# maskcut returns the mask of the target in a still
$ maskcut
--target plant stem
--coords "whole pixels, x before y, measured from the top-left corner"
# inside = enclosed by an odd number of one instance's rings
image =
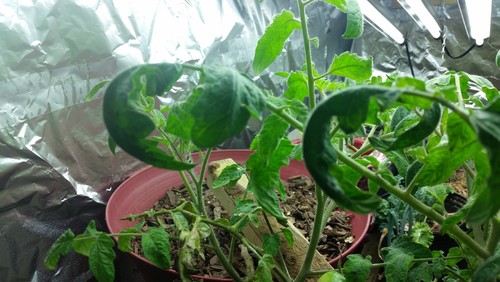
[[[283,268],[285,274],[291,279],[287,266],[280,248],[279,250],[278,248],[278,254],[280,261],[280,263]],[[269,220],[266,212],[264,211],[262,211],[263,216],[265,220],[267,226],[270,231],[270,234],[273,235],[276,233],[273,230]]]
[[[458,74],[455,74],[454,76],[455,80],[455,84],[457,92],[457,94],[458,106],[462,108],[464,107],[464,103],[461,89],[460,84],[460,78]]]
[[[453,276],[458,279],[462,282],[467,282],[468,280],[466,279],[450,267],[449,266],[445,266],[447,267],[445,268],[448,273],[452,276]]]
[[[498,245],[500,241],[500,217],[496,216],[492,218],[491,223],[491,228],[486,247],[487,247],[487,251],[492,255],[494,254]]]
[[[208,148],[203,159],[203,160],[200,172],[200,178],[196,184],[197,199],[198,203],[198,208],[199,210],[204,212],[205,214],[205,209],[203,193],[202,188],[203,190],[203,181],[207,165],[212,149],[213,148]]]
[[[298,130],[302,132],[304,127],[302,123],[290,115],[285,112],[284,112],[283,108],[281,108],[275,105],[268,101],[266,101],[266,107],[272,112],[276,114],[286,121],[292,126]]]
[[[330,201],[328,204],[328,205],[324,211],[324,215],[321,226],[321,228],[323,231],[333,210],[336,206],[336,205],[335,201],[331,200]]]
[[[297,0],[298,5],[299,9],[300,19],[302,30],[303,42],[304,44],[305,58],[307,70],[308,83],[309,105],[309,109],[311,110],[315,108],[315,94],[314,79],[312,65],[312,60],[310,44],[310,40],[308,32],[307,20],[305,10],[306,5],[312,2],[310,1],[303,2],[302,0]]]
[[[183,68],[197,71],[202,71],[203,69],[203,68],[198,66],[187,64],[182,64],[182,66]]]
[[[418,258],[410,260],[413,262],[422,262],[431,261],[435,259],[436,258],[429,257],[431,258]],[[371,266],[371,268],[385,267],[387,265],[391,263],[373,263]],[[464,259],[467,257],[461,256],[451,256],[447,257],[443,257],[443,259]]]
[[[305,257],[299,272],[293,281],[304,281],[309,274],[313,259],[316,253],[316,249],[321,235],[323,230],[323,214],[325,207],[326,198],[322,190],[315,184],[315,190],[317,202],[313,227],[312,233],[310,237],[309,244]]]
[[[360,147],[358,151],[351,155],[351,158],[356,158],[367,152],[370,148],[370,144],[368,140],[369,137],[373,136],[376,131],[376,126],[373,126],[370,131],[361,147]]]
[[[378,175],[357,162],[341,152],[336,151],[338,159],[369,179],[380,185],[384,189],[402,200],[424,215],[435,221],[439,224],[443,224],[445,217],[438,213],[430,207],[424,204],[411,195],[393,185]],[[487,258],[490,256],[489,252],[470,237],[456,225],[452,225],[447,231],[468,247],[481,258]]]
[[[447,107],[452,110],[464,120],[467,124],[471,125],[471,123],[469,118],[469,114],[467,110],[456,105],[444,98],[439,96],[435,96],[424,91],[414,90],[406,90],[403,95],[407,95],[420,97],[434,101],[439,103]]]

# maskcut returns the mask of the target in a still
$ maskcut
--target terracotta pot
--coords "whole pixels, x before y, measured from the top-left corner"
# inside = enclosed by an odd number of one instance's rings
[[[137,222],[133,222],[119,219],[128,215],[141,213],[151,208],[156,201],[164,196],[168,190],[182,185],[182,181],[177,171],[172,171],[151,167],[146,167],[131,176],[119,186],[109,199],[106,209],[106,221],[108,228],[111,233],[117,233],[126,228],[134,226]],[[343,255],[344,257],[353,252],[363,240],[367,233],[371,222],[371,215],[360,215],[356,214],[351,217],[352,233],[354,237],[354,241],[348,249]],[[236,163],[245,163],[248,158],[253,152],[249,150],[222,150],[218,151],[213,151],[210,157],[210,161],[232,158]],[[281,178],[284,179],[301,174],[310,177],[309,173],[302,162],[292,160],[290,165],[281,169]],[[134,253],[129,253],[139,261],[140,268],[148,268],[148,272],[155,269],[160,272],[159,268],[154,267],[148,260]],[[217,279],[199,276],[193,276],[194,278],[203,279],[211,281],[232,281],[228,279]],[[175,270],[161,270],[162,273],[177,278]],[[334,265],[337,264],[340,259],[340,255],[329,262]],[[157,279],[157,274],[152,274],[152,277]],[[196,160],[198,156],[194,154],[193,158]],[[199,170],[199,166],[195,170]]]

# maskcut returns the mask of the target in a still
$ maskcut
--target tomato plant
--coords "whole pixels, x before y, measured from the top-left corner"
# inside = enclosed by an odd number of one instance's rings
[[[295,31],[302,34],[305,59],[302,70],[285,70],[279,73],[288,87],[284,93],[272,93],[256,86],[249,76],[229,67],[214,65],[199,66],[167,63],[141,65],[129,69],[116,76],[106,88],[103,103],[104,122],[110,135],[110,147],[114,150],[115,144],[139,160],[158,167],[180,171],[192,199],[172,210],[165,211],[173,217],[183,245],[179,257],[179,270],[182,278],[188,279],[187,269],[206,238],[229,275],[236,281],[243,280],[222,252],[213,231],[214,227],[226,229],[258,258],[258,265],[249,280],[268,281],[273,274],[283,281],[303,281],[311,275],[310,267],[325,221],[324,216],[337,207],[360,213],[375,213],[383,201],[377,193],[381,188],[404,204],[407,213],[415,212],[442,225],[442,232],[449,234],[459,245],[447,254],[429,249],[430,238],[422,224],[416,224],[380,252],[384,263],[372,263],[371,258],[351,254],[342,269],[325,273],[321,280],[365,281],[371,268],[383,267],[387,281],[427,281],[436,278],[483,281],[492,281],[499,274],[500,206],[500,158],[500,105],[499,92],[487,79],[463,72],[452,71],[428,81],[395,75],[386,78],[372,77],[372,60],[348,52],[335,56],[326,73],[319,73],[314,67],[310,52],[317,42],[309,37],[306,8],[312,1],[297,0],[299,15],[285,9],[276,15],[257,44],[253,66],[256,75],[266,70],[280,54],[286,41]],[[240,233],[242,225],[255,224],[256,214],[263,213],[280,221],[287,220],[279,206],[279,200],[286,194],[278,172],[294,158],[302,158],[316,183],[315,195],[317,202],[313,231],[303,265],[296,277],[291,277],[275,252],[268,253],[246,241]],[[225,186],[247,173],[251,175],[248,189],[254,200],[241,201],[238,210],[244,214],[228,222],[211,219],[205,212],[202,185],[208,157],[212,149],[229,138],[239,135],[251,117],[261,121],[261,129],[251,145],[255,152],[243,167],[231,167],[224,172]],[[116,234],[106,234],[97,230],[91,222],[84,234],[76,236],[69,230],[56,241],[46,259],[46,266],[54,269],[60,256],[68,253],[72,249],[89,257],[91,269],[99,281],[112,281],[114,273],[112,262],[115,256],[111,236],[119,237],[118,246],[121,251],[130,251],[129,243],[133,236],[141,236],[146,257],[160,267],[169,268],[171,263],[168,234],[161,228],[153,228],[144,233],[139,225]],[[455,214],[449,214],[440,206],[446,181],[459,167],[466,170],[469,181],[467,204]],[[182,75],[197,72],[200,78],[197,85],[187,98],[169,107],[158,106],[155,97],[167,94]],[[338,1],[324,0],[347,14],[348,23],[344,38],[354,38],[362,34],[363,18],[355,0]],[[302,144],[293,144],[286,135],[292,128],[304,134]],[[427,191],[439,203],[431,205],[416,196],[418,191]],[[280,242],[271,234],[265,242],[265,249],[278,250]],[[365,143],[355,152],[348,149],[354,137],[364,137]],[[381,161],[364,153],[375,149],[385,154],[388,161]],[[199,163],[193,163],[189,156],[194,149],[203,156]],[[356,185],[362,177],[368,179],[368,190],[360,190]],[[457,261],[465,259],[469,262],[467,269],[458,268]],[[202,165],[201,173],[197,175],[191,169],[198,164]],[[397,175],[388,170],[389,162],[397,168]],[[459,224],[464,221],[472,227],[464,231]]]

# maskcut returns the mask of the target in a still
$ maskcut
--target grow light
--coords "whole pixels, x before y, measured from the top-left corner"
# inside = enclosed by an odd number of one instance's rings
[[[485,42],[483,41],[490,36],[491,22],[492,4],[492,0],[465,0],[465,4],[469,26],[468,32],[470,37],[476,41],[476,45],[481,45]]]
[[[376,29],[383,34],[391,38],[399,44],[403,44],[405,40],[402,33],[381,14],[375,7],[366,0],[358,0],[361,10],[367,21],[370,24]]]
[[[397,0],[400,4],[420,27],[425,30],[428,30],[435,39],[439,38],[441,35],[441,29],[435,19],[429,11],[421,0]]]

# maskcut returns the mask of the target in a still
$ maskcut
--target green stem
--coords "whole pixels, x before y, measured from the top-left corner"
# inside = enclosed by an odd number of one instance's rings
[[[490,233],[487,242],[486,247],[488,252],[492,255],[494,254],[498,245],[500,241],[500,219],[498,216],[494,216],[492,220]]]
[[[204,157],[203,160],[200,172],[200,178],[198,182],[196,184],[197,198],[198,204],[198,208],[200,211],[204,211],[204,215],[205,213],[205,209],[203,193],[202,188],[203,190],[203,181],[207,165],[212,149],[210,147],[206,152]]]
[[[286,121],[292,126],[298,130],[302,132],[304,127],[302,123],[284,111],[284,109],[275,105],[268,101],[266,101],[266,107],[272,112],[276,114]]]
[[[464,163],[464,169],[469,176],[470,177],[473,179],[476,177],[476,173],[471,167],[468,163]]]
[[[410,183],[407,185],[407,189],[405,190],[405,194],[408,195],[412,194],[412,193],[414,189],[417,185],[418,184],[417,181],[422,170],[421,168],[412,179]]]
[[[325,207],[326,197],[321,189],[315,184],[315,190],[317,202],[314,219],[312,233],[310,237],[309,244],[304,260],[298,274],[293,281],[304,281],[309,274],[313,259],[316,253],[316,249],[321,235],[323,230],[323,219]]]
[[[370,131],[361,147],[360,146],[359,150],[354,153],[354,154],[350,157],[354,159],[360,156],[365,153],[371,149],[370,143],[368,140],[369,137],[373,136],[376,131],[376,126],[373,126]]]
[[[410,260],[413,262],[422,262],[431,261],[437,258],[435,258],[429,257],[431,258],[420,258]],[[372,265],[371,263],[371,268],[375,268],[384,267],[389,264],[392,264],[390,263],[373,263]],[[443,257],[443,259],[464,259],[467,257],[461,256],[451,256],[447,257]]]
[[[321,228],[323,231],[325,227],[328,222],[328,220],[330,216],[333,211],[333,210],[336,206],[335,201],[331,200],[330,201],[324,212],[324,215],[321,226]]]
[[[283,269],[285,274],[291,279],[287,266],[280,248],[278,251],[278,255],[280,260],[280,263]],[[266,212],[263,211],[262,213],[265,220],[267,226],[270,231],[271,236],[272,235],[276,234],[275,233],[271,225]]]
[[[229,254],[228,261],[232,262],[233,260],[233,256],[235,247],[236,239],[234,236],[231,236],[230,246],[229,250]]]
[[[332,130],[331,130],[329,134],[331,140],[332,139],[333,139],[336,134],[340,129],[340,128],[339,124],[338,124],[334,126]]]
[[[458,106],[462,108],[464,107],[464,103],[461,89],[460,84],[460,78],[458,74],[456,74],[454,75],[455,79],[455,84],[457,92]]]
[[[309,109],[311,110],[315,108],[315,99],[314,82],[314,78],[312,66],[312,60],[310,44],[310,40],[308,32],[307,19],[305,11],[306,4],[307,5],[313,1],[308,1],[304,2],[301,0],[297,0],[298,5],[299,9],[300,19],[302,30],[303,42],[304,44],[305,58],[307,70],[308,83],[309,105]]]
[[[469,118],[469,114],[467,110],[458,106],[454,104],[450,101],[442,97],[433,95],[428,93],[428,92],[416,90],[405,90],[404,95],[408,95],[413,96],[424,98],[429,100],[437,102],[447,107],[452,110],[464,120],[467,124],[471,125],[470,119]]]
[[[452,276],[458,279],[462,282],[467,282],[468,280],[466,279],[458,273],[455,270],[448,266],[445,267],[447,268],[445,268],[448,273]]]
[[[198,66],[187,64],[182,64],[182,67],[185,69],[193,70],[198,71],[203,71],[203,68]]]
[[[424,204],[410,194],[404,193],[406,192],[393,185],[378,175],[341,152],[336,151],[338,159],[369,179],[373,181],[390,193],[408,204],[425,216],[433,220],[439,224],[443,224],[445,217],[438,213],[430,207]],[[452,225],[447,231],[454,236],[460,241],[468,247],[481,258],[488,258],[490,253],[481,246],[456,225]]]

